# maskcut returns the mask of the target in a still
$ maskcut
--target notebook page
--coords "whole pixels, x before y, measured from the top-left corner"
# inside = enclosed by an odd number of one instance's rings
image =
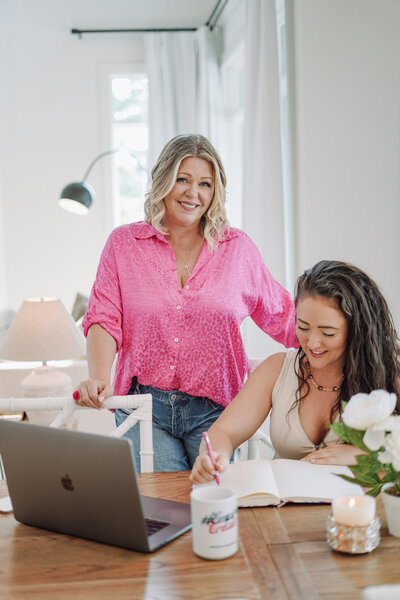
[[[304,499],[329,501],[334,497],[343,495],[364,494],[362,487],[346,481],[336,475],[338,473],[352,475],[350,469],[344,466],[330,465],[318,465],[303,461],[282,459],[272,461],[272,469],[275,475],[275,479],[282,499]]]
[[[263,494],[267,493],[280,498],[279,493],[271,467],[271,461],[261,460],[249,460],[229,464],[225,472],[221,473],[221,484],[234,490],[239,498],[242,497],[255,494]]]

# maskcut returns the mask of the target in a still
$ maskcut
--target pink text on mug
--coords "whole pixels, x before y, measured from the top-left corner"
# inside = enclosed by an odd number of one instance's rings
[[[231,529],[237,526],[237,508],[235,511],[225,514],[218,512],[214,512],[208,516],[209,515],[204,516],[201,524],[208,526],[208,530],[211,535],[230,530]]]

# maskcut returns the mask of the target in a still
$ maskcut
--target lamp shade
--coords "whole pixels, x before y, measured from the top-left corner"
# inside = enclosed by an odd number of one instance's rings
[[[84,181],[82,182],[77,182],[71,183],[65,186],[62,191],[58,202],[61,207],[70,212],[82,215],[87,214],[95,198],[95,192],[92,186]]]
[[[62,191],[58,202],[59,206],[70,212],[81,215],[87,214],[95,198],[95,192],[93,188],[86,180],[94,165],[102,158],[107,155],[117,152],[119,148],[108,150],[97,156],[90,164],[83,177],[82,181],[71,183],[65,186]]]
[[[44,297],[35,297],[24,301],[9,328],[0,346],[0,357],[7,360],[22,361],[41,361],[73,359],[83,358],[85,354],[85,340],[82,334],[60,300],[56,298]]]

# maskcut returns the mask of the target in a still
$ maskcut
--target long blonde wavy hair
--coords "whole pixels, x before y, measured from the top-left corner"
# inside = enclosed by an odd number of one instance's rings
[[[226,193],[226,175],[220,157],[210,142],[200,134],[183,134],[175,137],[168,142],[163,149],[151,173],[152,181],[152,187],[146,194],[146,198],[144,206],[145,221],[151,224],[164,235],[168,235],[168,230],[162,223],[165,212],[164,198],[168,195],[175,183],[181,162],[186,158],[193,157],[204,159],[212,166],[214,177],[214,194],[210,205],[200,222],[200,232],[211,250],[229,231],[229,222],[225,211]]]

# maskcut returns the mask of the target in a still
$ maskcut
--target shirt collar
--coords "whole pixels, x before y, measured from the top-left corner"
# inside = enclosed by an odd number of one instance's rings
[[[144,221],[140,221],[131,224],[130,226],[132,234],[135,238],[140,239],[145,239],[154,236],[161,240],[165,241],[165,237],[162,233],[157,230],[150,224]],[[228,241],[238,236],[240,231],[235,228],[230,228],[228,235],[223,237],[220,243]]]
[[[151,224],[147,223],[144,220],[139,222],[135,222],[130,225],[131,232],[134,237],[138,239],[144,239],[149,238],[154,236],[160,239],[165,240],[165,236],[160,232],[154,228]]]

